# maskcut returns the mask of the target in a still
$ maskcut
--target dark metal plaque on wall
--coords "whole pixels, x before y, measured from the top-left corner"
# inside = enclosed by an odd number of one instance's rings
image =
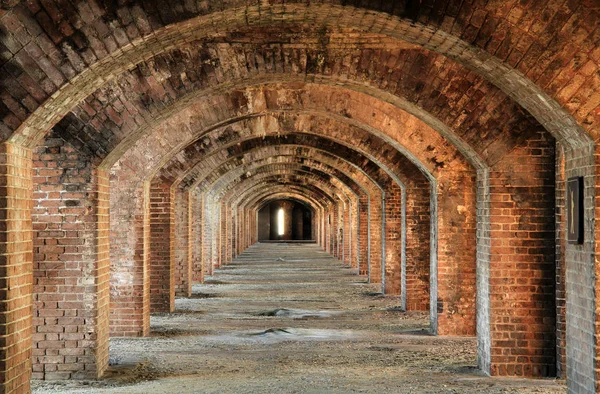
[[[571,244],[582,244],[583,242],[584,229],[583,204],[583,177],[573,177],[568,179],[567,186],[567,226],[568,242]]]

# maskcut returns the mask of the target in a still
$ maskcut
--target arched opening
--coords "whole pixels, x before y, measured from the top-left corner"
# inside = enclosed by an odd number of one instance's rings
[[[258,210],[257,215],[257,227],[258,241],[314,241],[312,226],[313,218],[312,209],[301,201],[285,199],[280,199],[268,203]]]
[[[11,380],[6,391],[26,386],[33,362],[35,379],[98,377],[107,369],[109,333],[119,336],[148,336],[150,312],[173,312],[175,297],[189,297],[193,287],[259,240],[282,242],[317,240],[323,250],[363,275],[385,295],[399,295],[402,309],[430,309],[433,332],[443,335],[474,335],[477,328],[480,368],[491,375],[564,376],[572,392],[594,392],[598,386],[598,303],[597,164],[598,104],[597,8],[589,1],[569,2],[559,11],[549,2],[518,4],[493,2],[470,5],[378,2],[232,2],[207,6],[186,2],[161,9],[134,1],[116,5],[75,0],[60,5],[14,0],[0,6],[1,87],[2,183],[5,273],[5,367],[0,373]],[[567,243],[566,184],[576,178],[582,179],[582,242]],[[279,200],[260,205],[275,190]],[[31,338],[33,332],[34,358],[29,360]]]

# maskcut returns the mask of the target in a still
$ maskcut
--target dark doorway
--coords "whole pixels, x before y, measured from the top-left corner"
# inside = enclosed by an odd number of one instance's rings
[[[258,213],[258,240],[260,241],[273,240],[271,241],[288,240],[300,241],[305,240],[312,240],[312,209],[300,201],[290,200],[278,200],[270,203],[261,208]]]

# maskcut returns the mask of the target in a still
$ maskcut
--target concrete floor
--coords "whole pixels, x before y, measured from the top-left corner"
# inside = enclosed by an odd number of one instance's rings
[[[151,316],[152,336],[147,338],[111,339],[111,366],[105,378],[99,381],[33,382],[34,393],[487,393],[566,393],[564,382],[552,380],[502,379],[482,376],[476,369],[476,338],[444,338],[427,335],[428,317],[426,313],[405,313],[399,310],[399,297],[383,297],[377,293],[378,286],[367,284],[366,280],[312,244],[259,244],[252,247],[231,264],[219,270],[202,285],[193,285],[193,297],[176,300],[176,313]]]

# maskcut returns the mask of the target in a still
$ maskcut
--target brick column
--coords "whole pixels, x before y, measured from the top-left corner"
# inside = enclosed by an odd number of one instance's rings
[[[433,329],[440,335],[474,336],[476,332],[476,181],[474,173],[466,169],[464,171],[457,168],[450,172],[441,174],[438,178],[437,191],[437,208],[438,212],[437,227],[437,270],[432,270],[431,275],[436,288],[430,289],[431,295],[437,296],[430,305],[430,310]]]
[[[228,237],[228,233],[230,228],[229,217],[227,209],[225,203],[221,202],[219,204],[220,209],[219,224],[220,231],[219,248],[219,267],[227,264],[227,259]]]
[[[542,376],[554,376],[556,371],[555,314],[555,177],[554,140],[545,132],[541,132],[522,145],[503,157],[490,171],[490,208],[491,235],[490,290],[491,375]]]
[[[412,182],[407,183],[406,214],[406,259],[404,277],[405,289],[403,296],[403,307],[407,310],[429,311],[430,265],[430,234],[431,230],[430,215],[430,185],[426,180],[418,183]]]
[[[359,226],[360,248],[359,271],[359,275],[368,275],[370,254],[369,250],[370,246],[370,232],[369,203],[369,196],[360,197],[359,204]]]
[[[0,373],[1,391],[5,393],[25,393],[30,391],[31,364],[32,308],[32,228],[31,215],[32,181],[32,151],[4,142],[0,147],[0,210],[2,214],[0,224],[0,262],[2,286],[0,293],[4,306],[0,314],[0,331],[3,341],[0,351]]]
[[[204,277],[202,257],[202,221],[203,217],[202,202],[202,196],[196,193],[191,196],[192,234],[192,279],[193,283],[204,283]]]
[[[214,237],[213,233],[215,230],[213,227],[215,213],[209,197],[205,195],[203,199],[203,238],[202,242],[203,260],[204,271],[206,275],[212,275],[214,266],[213,259]]]
[[[358,269],[360,260],[360,203],[357,199],[352,206],[352,219],[351,223],[352,239],[352,246],[351,244],[352,252],[351,267]]]
[[[341,201],[337,201],[333,207],[332,211],[331,232],[331,252],[334,257],[340,259],[339,252],[339,246],[340,236],[339,213],[340,209]]]
[[[106,172],[95,168],[86,154],[82,154],[58,137],[48,137],[36,151],[34,158],[34,194],[35,206],[32,218],[34,233],[34,310],[33,365],[34,377],[48,380],[78,378],[93,379],[101,376],[108,365],[110,252],[109,247],[109,180]]]
[[[368,271],[369,279],[369,283],[382,283],[382,248],[384,217],[382,196],[378,194],[374,196],[371,196],[369,206],[370,234],[369,241],[370,239],[370,266]]]
[[[390,294],[397,295],[401,294],[401,284],[402,244],[402,189],[396,184],[392,182],[387,189],[385,195],[385,254],[384,258],[385,264],[385,287],[383,290],[385,294]]]
[[[228,234],[229,238],[229,244],[228,242],[229,247],[228,252],[228,261],[231,262],[236,256],[236,246],[237,248],[236,242],[237,238],[236,234],[237,228],[237,217],[234,210],[229,207],[228,208],[230,216],[230,220],[231,226]]]
[[[110,328],[111,336],[121,337],[146,336],[150,333],[150,287],[149,252],[150,234],[150,207],[149,202],[150,186],[148,182],[140,183],[130,171],[121,167],[111,175],[111,234],[110,239],[111,261],[111,293]]]
[[[186,191],[178,190],[175,193],[175,254],[174,274],[175,292],[175,296],[188,297],[191,295],[192,287],[192,258],[191,247],[192,249],[191,236],[192,229],[191,222],[191,212],[192,206],[190,193]]]
[[[175,216],[174,207],[175,193],[171,189],[170,185],[159,181],[155,181],[151,183],[150,192],[150,298],[151,312],[172,312],[175,308],[174,264],[175,258],[174,236],[175,232]]]
[[[353,253],[351,244],[352,242],[351,218],[352,202],[348,201],[346,208],[343,215],[344,241],[344,259],[345,265],[350,266],[352,265],[352,258]]]

